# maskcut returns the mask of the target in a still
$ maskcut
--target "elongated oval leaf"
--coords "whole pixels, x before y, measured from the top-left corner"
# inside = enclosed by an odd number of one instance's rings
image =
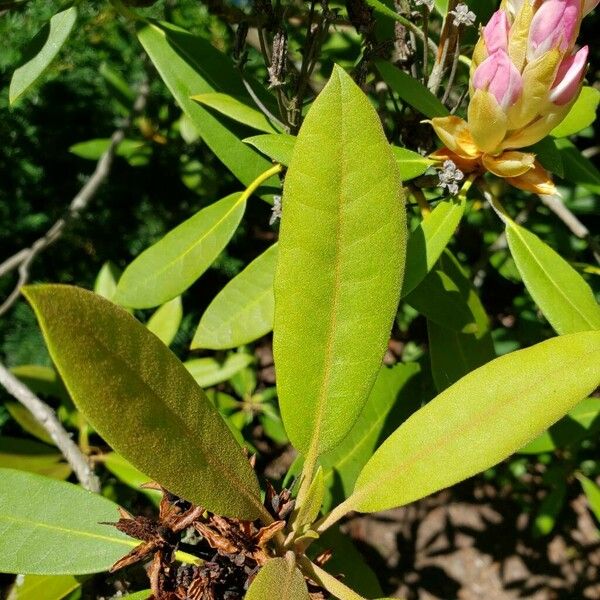
[[[0,439],[0,467],[5,468],[16,469],[62,480],[66,479],[71,473],[71,466],[63,461],[63,455],[54,447],[31,440],[2,435]]]
[[[221,349],[237,347],[255,340],[271,331],[273,324],[274,300],[273,283],[277,258],[277,244],[275,244],[249,264],[244,270],[228,283],[214,299],[203,314],[191,345],[192,349],[202,348]]]
[[[112,522],[118,519],[117,505],[104,497],[87,492],[78,486],[15,470],[0,468],[0,571],[7,573],[46,574],[81,574],[105,571],[118,559],[139,543],[111,526],[99,524],[104,521]]]
[[[577,475],[577,476],[581,484],[591,509],[600,524],[600,487],[595,482],[580,474]]]
[[[578,98],[563,121],[551,131],[551,135],[555,137],[566,137],[577,133],[591,124],[595,121],[597,108],[600,103],[600,90],[589,86],[584,86]]]
[[[117,453],[111,452],[104,456],[104,464],[108,470],[120,480],[128,486],[145,495],[158,505],[163,494],[158,490],[141,488],[142,485],[151,481],[151,478],[142,473]]]
[[[211,357],[205,357],[186,361],[183,365],[190,373],[200,387],[204,388],[212,386],[227,380],[250,364],[253,360],[252,355],[245,353],[232,353],[222,363]]]
[[[148,22],[138,32],[138,38],[167,86],[184,112],[188,115],[201,137],[216,155],[243,184],[248,185],[259,175],[271,166],[270,162],[242,142],[233,130],[225,125],[214,114],[190,98],[196,94],[221,92],[250,99],[229,58],[215,48],[206,40],[168,23]],[[261,95],[262,102],[268,102],[268,94],[266,99]],[[258,93],[258,86],[252,84]]]
[[[434,162],[426,157],[422,156],[417,153],[402,147],[392,146],[392,149],[398,165],[402,182],[407,181],[419,176],[425,172]]]
[[[264,114],[254,107],[234,96],[217,92],[193,95],[192,99],[207,107],[211,108],[236,121],[258,130],[268,133],[272,133],[277,130]]]
[[[35,575],[31,574],[24,577],[22,581],[18,578],[11,590],[7,600],[41,600],[61,600],[72,592],[80,587],[82,582],[71,575]]]
[[[12,105],[23,93],[27,91],[44,72],[56,56],[67,39],[75,23],[77,16],[77,8],[73,6],[54,15],[46,25],[42,28],[24,51],[27,61],[15,71],[11,80],[9,92],[9,101]]]
[[[280,404],[286,430],[299,451],[305,454],[310,449],[317,454],[335,446],[349,430],[361,411],[379,370],[397,306],[404,267],[405,244],[407,235],[401,182],[392,152],[385,138],[377,115],[366,97],[343,70],[336,66],[329,82],[313,104],[299,133],[285,184],[275,292],[274,347]]]
[[[464,213],[466,202],[462,201],[444,201],[439,203],[430,214],[425,216],[409,237],[407,247],[406,267],[402,290],[402,296],[409,294],[426,276],[440,257],[455,231]]]
[[[115,302],[133,308],[149,308],[163,304],[181,294],[205,272],[227,244],[238,227],[245,209],[245,202],[240,202],[241,193],[234,193],[202,210],[172,230],[156,243],[147,249],[128,266],[118,283],[117,292],[114,298]]]
[[[149,320],[147,324],[148,329],[153,333],[168,347],[173,341],[181,324],[183,312],[181,297],[177,297],[166,303],[156,310]]]
[[[41,326],[51,355],[75,403],[92,425],[115,450],[135,466],[174,493],[219,514],[255,519],[261,511],[258,483],[252,469],[215,408],[176,357],[140,323],[125,311],[93,293],[69,286],[46,285],[29,287],[23,291],[33,307]]]
[[[534,234],[509,220],[506,231],[507,241],[516,265],[530,294],[552,326],[560,334],[564,334],[595,329],[600,329],[600,306],[596,301],[591,289],[579,274],[557,253]]]
[[[265,600],[271,598],[281,600],[309,600],[309,596],[305,581],[302,573],[298,570],[292,557],[289,558],[275,558],[268,561],[260,570],[258,574],[252,583],[245,597],[248,600]]]
[[[465,376],[414,414],[388,438],[361,472],[347,507],[366,512],[374,512],[406,504],[467,478],[501,461],[560,418],[600,383],[600,332],[593,331],[554,338],[529,348],[499,357]]]

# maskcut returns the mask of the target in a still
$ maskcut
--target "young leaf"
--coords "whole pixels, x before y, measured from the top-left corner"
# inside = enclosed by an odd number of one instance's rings
[[[590,507],[598,522],[600,523],[600,487],[595,482],[580,474],[577,475],[587,499]]]
[[[154,313],[149,320],[146,327],[153,333],[168,347],[174,340],[181,323],[183,315],[181,296],[177,296],[176,298],[164,304],[158,309]]]
[[[254,136],[244,139],[244,142],[254,147],[263,154],[269,157],[274,161],[288,167],[290,162],[296,140],[295,136],[282,133],[275,134],[271,133]]]
[[[410,234],[407,245],[406,267],[402,290],[403,297],[410,293],[425,277],[431,270],[440,257],[455,231],[464,213],[466,202],[462,201],[443,201],[438,204],[429,215],[425,216],[419,224]]]
[[[183,365],[190,373],[200,387],[204,388],[209,387],[228,380],[234,375],[252,363],[253,359],[251,354],[238,352],[229,355],[222,363],[211,357],[205,357],[186,361]]]
[[[54,15],[50,20],[36,35],[24,51],[26,62],[16,69],[12,77],[9,90],[9,104],[14,104],[16,100],[32,86],[48,67],[56,56],[67,39],[75,23],[77,16],[77,8],[73,6]]]
[[[501,461],[556,421],[597,386],[600,381],[600,331],[578,333],[551,339],[529,348],[504,355],[468,374],[415,413],[384,442],[360,474],[353,495],[339,510],[379,511],[406,504],[467,478]]]
[[[135,318],[103,298],[85,290],[63,285],[31,286],[23,290],[38,318],[51,355],[75,403],[91,424],[114,449],[135,466],[174,493],[219,514],[248,519],[255,519],[262,511],[257,480],[249,464],[215,408],[176,357]]]
[[[578,98],[563,121],[551,131],[551,135],[558,138],[570,136],[575,134],[592,124],[596,118],[596,113],[600,100],[600,90],[589,86],[584,86]]]
[[[324,485],[323,469],[319,466],[310,485],[309,490],[302,504],[299,508],[294,524],[300,531],[305,526],[312,524],[316,519],[319,514],[322,505],[325,490]]]
[[[506,225],[506,235],[510,250],[519,271],[527,288],[534,300],[557,333],[564,334],[595,329],[600,329],[600,308],[591,289],[579,274],[557,253],[534,234],[509,220]]]
[[[111,138],[103,138],[101,139],[92,139],[74,144],[68,149],[71,153],[81,158],[97,161],[108,149],[111,145]],[[138,154],[149,153],[150,149],[145,140],[139,140],[123,139],[116,148],[115,154],[124,158],[129,159]]]
[[[138,38],[167,86],[184,112],[189,116],[201,137],[214,153],[243,184],[248,185],[261,173],[270,167],[271,163],[251,148],[244,144],[235,133],[208,110],[190,98],[194,95],[215,92],[223,92],[251,101],[230,59],[215,48],[206,40],[168,23],[147,22],[138,32]],[[273,185],[278,182],[273,178]]]
[[[8,597],[8,600],[61,600],[69,594],[81,586],[81,581],[70,575],[33,575],[31,574],[24,577],[22,582],[18,581],[14,584]]]
[[[439,99],[435,96],[420,82],[386,61],[380,60],[375,61],[376,66],[384,80],[395,93],[404,101],[429,118],[448,116],[449,112]]]
[[[310,600],[304,577],[295,564],[293,553],[289,552],[285,558],[275,558],[268,560],[260,570],[250,586],[245,597],[246,600],[264,600],[270,598],[281,600]]]
[[[269,121],[265,115],[256,108],[241,100],[231,95],[216,92],[193,95],[192,100],[215,110],[229,118],[253,128],[268,133],[272,133],[278,129]]]
[[[130,538],[112,526],[99,523],[118,520],[117,505],[104,497],[87,492],[78,486],[15,470],[0,468],[0,572],[32,574],[85,574],[105,571],[117,560],[138,544],[137,540]]]
[[[61,480],[66,479],[71,473],[71,467],[63,461],[63,455],[53,447],[27,439],[15,438],[4,435],[0,438],[0,467],[21,470]]]
[[[285,183],[278,261],[275,284],[274,348],[280,405],[285,426],[290,438],[301,453],[313,452],[315,456],[335,446],[349,430],[360,413],[378,372],[397,306],[404,267],[406,227],[402,187],[395,161],[376,113],[366,97],[342,69],[335,67],[329,82],[313,104],[299,133]]]
[[[149,308],[165,303],[179,295],[195,282],[210,266],[230,240],[244,215],[245,205],[240,193],[234,193],[205,208],[167,233],[162,239],[147,249],[128,266],[119,281],[114,302],[133,308]]]
[[[274,244],[247,266],[243,271],[230,281],[212,301],[202,316],[190,348],[223,349],[237,347],[255,340],[271,331],[273,324],[274,300],[273,283],[277,258],[277,244]]]
[[[399,168],[401,178],[403,182],[413,179],[423,174],[433,163],[435,162],[417,153],[402,147],[392,146],[392,149]]]
[[[110,261],[104,263],[97,276],[94,285],[94,292],[110,300],[112,300],[116,292],[118,281],[122,274],[119,268]]]

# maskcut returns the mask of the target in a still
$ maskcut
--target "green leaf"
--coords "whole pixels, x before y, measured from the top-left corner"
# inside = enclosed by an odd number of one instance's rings
[[[262,112],[245,102],[231,95],[216,92],[193,95],[192,100],[215,110],[229,118],[253,128],[268,133],[272,133],[278,130]]]
[[[54,15],[35,36],[24,50],[24,63],[15,70],[11,80],[9,92],[9,104],[14,104],[19,97],[28,90],[50,65],[67,39],[75,23],[77,16],[77,9],[73,6]]]
[[[210,304],[202,316],[191,345],[192,349],[204,348],[213,349],[223,349],[241,346],[257,339],[271,331],[273,326],[274,300],[273,283],[277,259],[277,244],[274,244],[252,262],[223,288]]]
[[[125,306],[136,308],[149,308],[165,303],[179,295],[194,283],[210,266],[230,240],[241,221],[245,208],[245,204],[240,193],[234,193],[200,211],[169,232],[159,241],[147,249],[128,266],[119,281],[115,301]]]
[[[289,552],[285,558],[274,558],[267,561],[251,584],[245,597],[246,600],[264,600],[274,598],[281,600],[310,600],[304,577],[295,564],[293,553]]]
[[[349,496],[360,472],[383,440],[386,433],[398,426],[411,412],[419,407],[415,393],[409,394],[410,384],[421,369],[416,363],[399,364],[389,367],[382,367],[360,416],[341,444],[321,456],[319,463],[325,468],[325,484],[328,489],[328,495],[340,501]],[[333,503],[328,496],[324,504],[329,507]],[[340,491],[334,488],[340,486]]]
[[[298,513],[294,521],[295,528],[302,530],[303,527],[310,525],[314,522],[319,514],[323,501],[325,489],[324,485],[323,468],[319,466],[311,482],[307,493],[302,504],[298,509]]]
[[[217,50],[206,40],[168,23],[148,22],[138,32],[138,38],[167,86],[184,112],[189,116],[201,137],[214,153],[243,184],[248,185],[261,173],[270,167],[270,162],[242,142],[236,133],[226,126],[208,110],[192,99],[192,95],[215,92],[222,92],[241,98],[249,98],[239,76],[235,71],[230,58]],[[276,185],[277,181],[273,178],[270,184]]]
[[[257,480],[249,464],[215,408],[175,356],[135,318],[103,298],[85,290],[61,285],[31,286],[23,290],[38,318],[51,355],[77,406],[95,429],[115,450],[135,466],[174,493],[219,514],[254,520],[262,511]]]
[[[296,140],[295,136],[282,133],[275,134],[271,133],[254,136],[244,139],[244,142],[254,147],[260,152],[275,161],[287,167],[290,163],[294,147]]]
[[[274,161],[288,167],[290,162],[296,140],[295,136],[281,133],[282,134],[263,134],[247,138],[243,141],[253,146],[262,153],[269,157]],[[416,177],[424,173],[428,167],[432,165],[433,161],[417,153],[401,147],[391,146],[399,168],[402,181],[407,181]]]
[[[56,448],[32,440],[2,436],[0,436],[0,467],[4,468],[17,469],[61,480],[66,479],[71,473],[71,467],[63,461],[63,456]]]
[[[107,151],[111,144],[110,138],[103,138],[89,140],[72,145],[68,150],[73,154],[81,158],[96,161]],[[119,143],[116,149],[115,154],[124,158],[129,159],[138,154],[148,154],[150,149],[145,140],[137,140],[125,139]]]
[[[551,137],[547,136],[532,146],[528,147],[526,150],[534,153],[537,159],[543,167],[562,178],[564,175],[564,167],[562,157],[555,140]]]
[[[556,145],[560,152],[564,167],[564,179],[583,186],[593,193],[600,194],[600,172],[589,159],[582,155],[581,151],[567,139],[562,138],[556,140]]]
[[[566,416],[546,431],[518,451],[522,454],[538,454],[548,452],[574,444],[589,435],[600,430],[600,398],[587,398],[582,401]]]
[[[564,505],[566,492],[566,483],[564,482],[548,493],[541,504],[532,524],[532,532],[534,537],[542,537],[547,535],[553,531],[558,516]]]
[[[61,600],[66,596],[81,586],[81,582],[71,575],[35,575],[31,574],[24,577],[23,583],[16,583],[13,587],[7,600]]]
[[[54,369],[50,367],[41,365],[29,364],[31,365],[22,365],[11,367],[11,371],[15,376],[29,387],[34,393],[46,396],[62,399],[68,398],[68,394],[60,378]]]
[[[99,295],[108,299],[108,300],[112,300],[116,293],[118,281],[121,276],[121,272],[119,268],[110,261],[106,261],[103,265],[97,275],[94,285],[94,292]]]
[[[392,146],[392,149],[399,168],[401,178],[403,182],[413,179],[423,174],[433,163],[435,162],[417,153],[402,147]]]
[[[584,280],[562,257],[535,235],[512,221],[506,221],[506,236],[511,253],[523,280],[532,297],[554,329],[560,334],[572,333],[600,328],[600,307],[596,301],[593,292]]]
[[[121,481],[130,487],[150,498],[156,504],[158,504],[162,496],[161,492],[157,490],[140,488],[142,485],[151,481],[152,479],[137,469],[116,452],[111,452],[103,456],[105,467]]]
[[[600,523],[600,487],[595,482],[580,474],[577,475],[587,499],[590,507],[598,522]]]
[[[274,348],[280,405],[285,426],[292,442],[305,456],[310,447],[315,456],[335,446],[349,430],[360,413],[378,373],[397,307],[404,268],[406,229],[402,188],[396,164],[377,115],[366,97],[342,69],[336,66],[330,80],[312,106],[299,133],[285,183],[278,261],[275,284]]]
[[[113,526],[100,523],[118,520],[117,505],[103,497],[84,490],[78,486],[15,470],[0,468],[0,572],[48,575],[93,573],[105,571],[115,562],[139,543],[119,531]]]
[[[246,353],[231,353],[223,362],[211,357],[207,357],[189,360],[182,364],[190,373],[200,387],[205,388],[226,381],[253,362],[253,356]]]
[[[381,75],[384,80],[397,95],[405,102],[429,118],[448,116],[449,112],[439,99],[435,96],[419,81],[399,69],[388,62],[381,60],[376,60],[375,64]]]
[[[50,435],[33,416],[27,408],[18,402],[9,401],[4,404],[10,415],[21,427],[24,431],[44,442],[51,445],[55,445]]]
[[[353,495],[341,509],[374,512],[406,504],[465,479],[503,460],[556,421],[596,387],[600,379],[600,332],[584,332],[551,339],[526,349],[501,356],[465,376],[414,414],[385,441],[359,475]]]
[[[125,596],[126,600],[147,600],[152,597],[152,593],[151,590],[143,590],[130,594],[129,593],[126,597]]]
[[[402,296],[409,294],[425,277],[431,270],[440,257],[455,231],[464,213],[466,202],[462,201],[450,201],[441,201],[419,224],[410,234],[407,247],[406,267],[402,290]]]
[[[570,136],[575,134],[589,126],[595,121],[597,108],[600,103],[600,90],[589,86],[584,86],[578,98],[563,121],[551,131],[551,135],[558,138]]]
[[[150,318],[147,324],[147,328],[153,333],[167,346],[171,344],[175,338],[183,317],[183,310],[181,296],[177,296],[176,298],[164,304],[158,309],[154,313]]]

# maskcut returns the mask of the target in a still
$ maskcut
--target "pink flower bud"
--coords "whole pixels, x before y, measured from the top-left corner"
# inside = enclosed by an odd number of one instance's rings
[[[521,95],[523,85],[521,75],[519,71],[512,63],[505,50],[497,50],[481,63],[477,68],[473,76],[473,85],[476,90],[479,89],[490,92],[496,99],[498,103],[504,111],[515,103]]]
[[[583,5],[583,16],[587,15],[590,12],[597,6],[600,1],[600,0],[584,0]]]
[[[502,10],[498,10],[493,15],[483,30],[483,36],[488,53],[488,54],[492,54],[499,49],[507,51],[508,47],[508,38],[509,24],[506,12]]]
[[[562,52],[568,50],[574,42],[580,21],[582,8],[582,0],[545,0],[535,14],[531,23],[528,44],[528,61],[532,61],[551,49],[557,48]]]
[[[587,65],[587,60],[589,49],[587,45],[579,50],[576,54],[566,57],[560,65],[554,82],[551,89],[549,97],[550,101],[559,106],[565,105],[575,98],[579,92],[581,83],[585,73]]]

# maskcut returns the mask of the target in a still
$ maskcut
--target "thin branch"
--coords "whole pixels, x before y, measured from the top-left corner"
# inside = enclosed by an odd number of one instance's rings
[[[39,254],[57,241],[63,234],[67,226],[81,214],[87,207],[109,175],[117,147],[123,140],[131,124],[134,115],[142,111],[145,106],[148,93],[148,86],[145,82],[141,87],[130,117],[126,119],[122,126],[114,132],[111,137],[109,146],[99,159],[92,175],[71,202],[64,215],[57,220],[42,237],[35,241],[29,248],[23,249],[0,264],[0,277],[18,268],[18,281],[11,293],[0,306],[0,316],[6,313],[14,304],[19,297],[21,288],[29,282],[31,265]]]
[[[69,434],[63,427],[53,410],[41,400],[25,385],[10,372],[4,365],[0,362],[0,383],[8,393],[28,409],[39,424],[46,430],[69,464],[83,487],[93,492],[100,492],[100,484],[98,479],[95,475],[88,460],[71,438]]]

